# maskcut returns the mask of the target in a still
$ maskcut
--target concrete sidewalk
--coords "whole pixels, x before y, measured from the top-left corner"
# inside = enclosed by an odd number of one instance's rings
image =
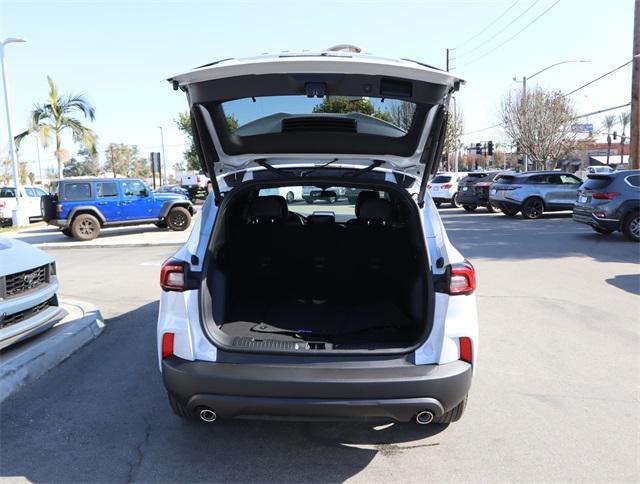
[[[107,247],[111,248],[124,247],[167,246],[181,245],[185,243],[198,216],[199,212],[193,217],[191,227],[181,232],[175,232],[168,229],[161,229],[152,224],[134,226],[103,228],[96,239],[89,241],[79,241],[71,237],[65,236],[58,228],[41,223],[16,231],[3,232],[2,236],[23,241],[43,249],[60,248],[86,248]]]
[[[50,329],[38,335],[6,348],[0,356],[0,403],[23,386],[37,379],[45,373],[59,364],[80,348],[101,334],[105,326],[100,311],[89,303],[71,300],[61,300],[60,305],[69,313],[66,317]]]

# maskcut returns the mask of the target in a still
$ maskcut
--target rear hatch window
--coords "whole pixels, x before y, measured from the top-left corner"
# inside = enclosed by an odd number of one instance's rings
[[[452,177],[450,176],[440,175],[433,178],[432,183],[438,184],[441,183],[446,183],[450,182]]]
[[[601,190],[609,186],[613,180],[613,178],[608,176],[602,175],[590,175],[587,179],[582,186],[582,190]]]

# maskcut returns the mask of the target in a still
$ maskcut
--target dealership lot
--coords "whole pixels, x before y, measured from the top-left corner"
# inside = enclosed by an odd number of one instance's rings
[[[223,421],[210,425],[183,422],[173,415],[167,403],[157,365],[155,345],[159,266],[175,247],[49,249],[57,261],[62,297],[85,300],[99,307],[108,325],[103,335],[2,405],[0,419],[3,443],[1,454],[3,476],[20,476],[33,481],[264,481],[284,482],[352,480],[356,482],[472,480],[638,480],[638,342],[639,248],[618,233],[605,238],[572,221],[568,214],[555,214],[531,221],[485,213],[482,208],[472,215],[458,209],[440,210],[451,241],[477,266],[481,353],[467,411],[462,421],[450,426],[374,425],[358,423],[293,423],[250,421]]]

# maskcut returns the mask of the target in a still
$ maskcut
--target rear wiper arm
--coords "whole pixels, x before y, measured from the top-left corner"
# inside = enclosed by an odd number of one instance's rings
[[[374,169],[380,166],[385,162],[381,160],[373,160],[373,162],[369,165],[364,168],[356,170],[355,172],[348,174],[345,175],[345,177],[355,178],[356,177],[373,170]]]
[[[266,159],[257,159],[253,161],[260,166],[261,166],[269,171],[273,172],[279,175],[280,176],[286,177],[288,176],[283,169],[276,168],[268,163],[267,163]]]
[[[325,168],[327,166],[339,160],[339,158],[335,158],[320,166],[314,167],[305,172],[301,172],[301,176],[306,176],[315,171],[319,169]]]

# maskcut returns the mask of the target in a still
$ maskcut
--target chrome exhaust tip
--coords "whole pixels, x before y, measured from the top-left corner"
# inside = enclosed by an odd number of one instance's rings
[[[217,418],[216,414],[212,409],[208,408],[204,408],[200,410],[199,415],[202,421],[209,423],[210,423],[214,422]]]
[[[432,422],[434,418],[434,413],[428,410],[426,410],[419,412],[416,416],[416,422],[419,424],[424,425],[428,424]]]

